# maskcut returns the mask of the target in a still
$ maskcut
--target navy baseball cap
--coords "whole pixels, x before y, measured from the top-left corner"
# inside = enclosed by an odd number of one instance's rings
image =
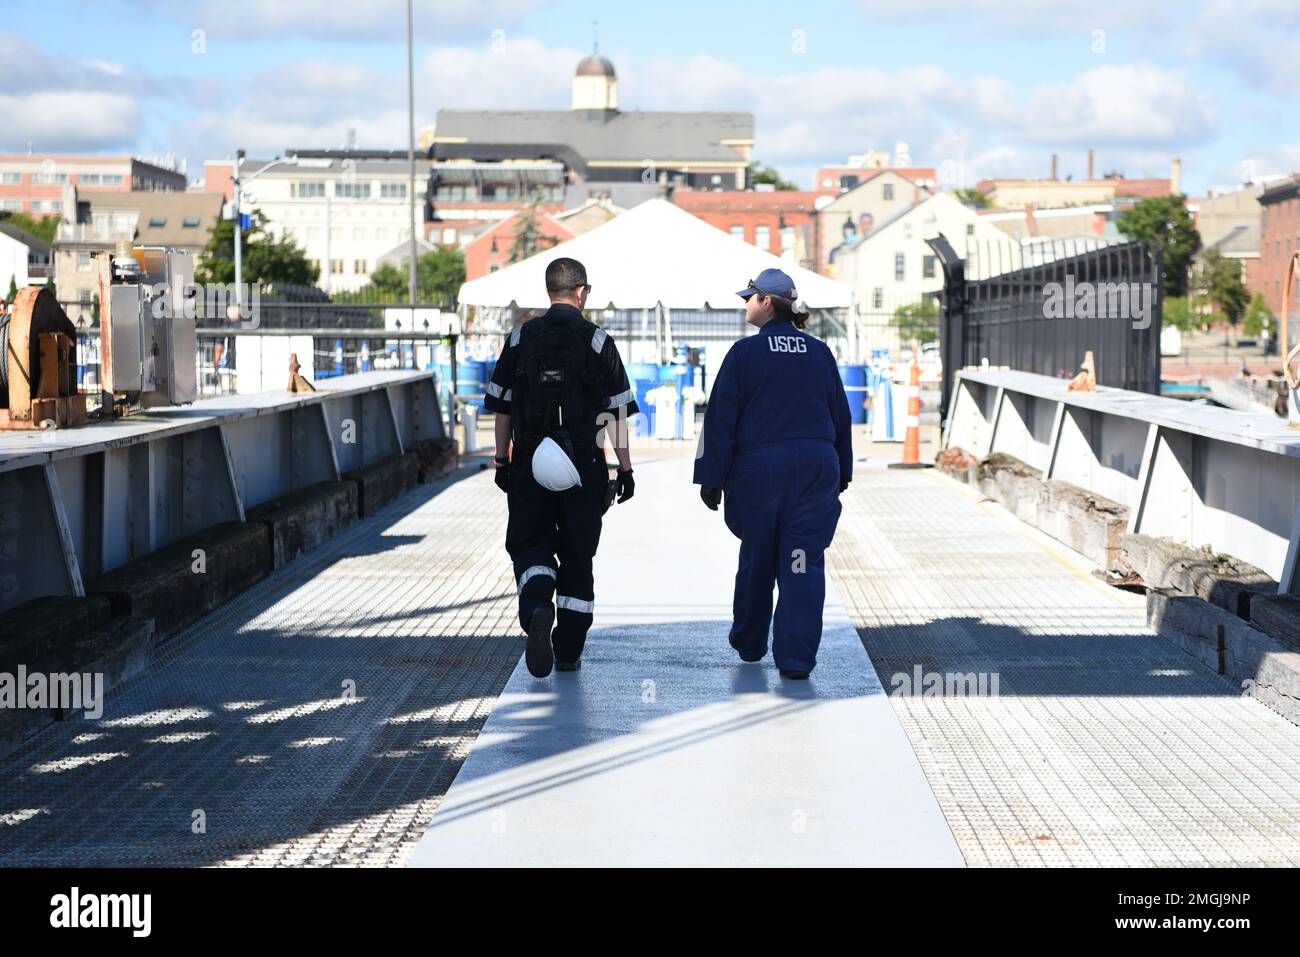
[[[790,276],[780,269],[770,268],[762,271],[757,278],[751,280],[747,287],[736,294],[746,300],[756,292],[760,292],[770,295],[776,295],[792,301],[798,298],[794,283]]]

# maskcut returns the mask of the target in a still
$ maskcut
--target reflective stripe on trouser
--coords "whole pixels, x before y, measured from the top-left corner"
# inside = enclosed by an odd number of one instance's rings
[[[532,568],[541,567],[554,571],[554,579],[538,572],[520,590],[520,624],[524,628],[538,605],[550,603],[552,594],[556,595],[557,616],[553,640],[556,661],[573,662],[581,655],[591,623],[594,597],[593,560],[599,541],[608,475],[602,454],[592,452],[576,461],[583,484],[563,492],[551,492],[536,485],[528,461],[512,468],[506,546],[514,564],[517,582]]]
[[[838,457],[832,445],[784,446],[774,453],[743,456],[733,467],[724,496],[727,526],[742,540],[734,594],[732,636],[746,658],[760,658],[766,651],[770,627],[774,662],[778,667],[797,670],[813,670],[821,637],[825,587],[824,551],[831,543],[840,513]],[[779,583],[779,599],[773,616],[773,587]]]

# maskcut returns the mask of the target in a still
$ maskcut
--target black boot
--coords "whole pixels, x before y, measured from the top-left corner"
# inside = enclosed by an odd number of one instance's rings
[[[554,610],[548,603],[537,608],[531,615],[527,631],[528,636],[525,655],[526,665],[531,675],[537,678],[544,678],[551,673],[554,662],[551,634],[554,621]]]
[[[798,680],[808,679],[810,672],[802,670],[796,670],[782,668],[778,670],[782,678]]]

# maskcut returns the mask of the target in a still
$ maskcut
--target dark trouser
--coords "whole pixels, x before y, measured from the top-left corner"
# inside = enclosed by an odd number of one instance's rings
[[[517,460],[512,466],[508,497],[509,513],[506,541],[519,589],[519,619],[524,630],[536,608],[555,602],[557,612],[553,643],[556,661],[573,662],[580,657],[593,619],[594,601],[593,561],[599,542],[609,475],[602,452],[592,452],[578,456],[576,461],[582,484],[563,492],[553,492],[539,486],[533,478],[530,459]]]
[[[840,513],[838,456],[830,443],[786,443],[743,453],[736,459],[724,491],[725,520],[730,530],[742,540],[734,595],[732,637],[744,658],[754,660],[766,653],[770,626],[774,661],[779,668],[812,671],[821,637],[825,587],[824,553],[832,541]],[[779,584],[779,598],[773,620],[773,586]]]

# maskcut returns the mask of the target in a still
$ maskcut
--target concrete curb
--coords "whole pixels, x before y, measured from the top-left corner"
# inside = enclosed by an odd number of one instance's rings
[[[954,479],[971,484],[1021,519],[1108,569],[1119,567],[1122,536],[1127,524],[1128,508],[1062,480],[1044,480],[1040,471],[1009,455],[997,452],[979,464],[970,455],[948,454],[949,450],[935,462],[938,469]]]
[[[253,508],[246,514],[247,521],[265,525],[270,533],[270,569],[277,569],[295,558],[320,546],[356,521],[360,515],[358,483],[351,481],[321,483]]]
[[[1240,618],[1196,596],[1174,594],[1165,588],[1148,591],[1147,622],[1159,636],[1173,643],[1212,669],[1240,686],[1244,694],[1250,694],[1292,723],[1300,725],[1300,655]]]

